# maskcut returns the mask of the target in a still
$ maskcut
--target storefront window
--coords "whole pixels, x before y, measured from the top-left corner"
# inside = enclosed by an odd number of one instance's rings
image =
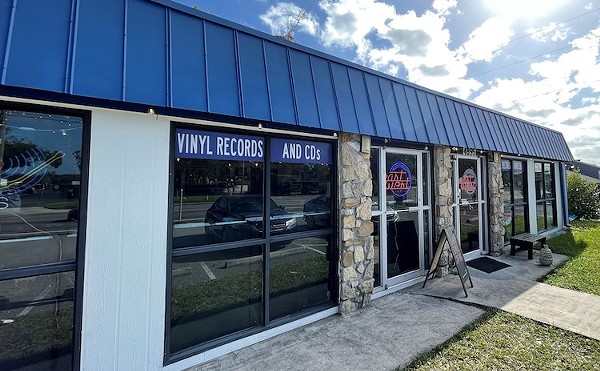
[[[538,231],[542,231],[550,229],[557,226],[556,217],[556,207],[555,180],[554,169],[552,163],[540,162],[536,162],[535,165],[536,201],[536,215]]]
[[[526,161],[511,159],[502,159],[501,168],[502,166],[502,175],[504,186],[505,241],[509,241],[512,236],[529,231],[529,222],[526,211],[528,207],[526,181]]]
[[[83,120],[79,117],[22,111],[0,110],[0,271],[5,279],[0,282],[0,369],[26,369],[67,370],[72,368],[74,355],[74,335],[75,315],[74,295],[76,284],[78,233],[80,210],[82,160]],[[40,275],[40,266],[44,266],[44,274]]]
[[[336,299],[336,259],[334,254],[333,205],[335,198],[333,178],[333,144],[324,142],[176,128],[175,133],[175,152],[173,186],[172,254],[170,308],[170,336],[168,340],[171,355],[194,348],[201,351],[224,343],[241,332],[255,333],[272,321],[302,315],[302,311],[322,305],[333,305]]]

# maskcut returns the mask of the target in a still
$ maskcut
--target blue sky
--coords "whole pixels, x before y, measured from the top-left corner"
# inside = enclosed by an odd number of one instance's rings
[[[298,43],[386,73],[562,132],[576,158],[589,163],[600,165],[600,1],[594,0],[317,0],[292,1],[252,0],[176,0],[181,3],[270,34],[282,33],[283,20],[302,9],[309,12],[294,35]]]

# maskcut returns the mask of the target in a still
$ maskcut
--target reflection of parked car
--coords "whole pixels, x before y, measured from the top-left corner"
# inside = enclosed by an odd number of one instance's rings
[[[67,219],[67,220],[74,221],[78,221],[79,219],[79,208],[74,208],[76,209],[72,209],[68,212]]]
[[[233,241],[248,238],[254,238],[262,236],[263,226],[263,198],[259,195],[245,195],[231,195],[223,196],[216,200],[213,204],[207,211],[205,221],[208,225],[206,228],[208,234],[222,241]],[[279,206],[271,198],[270,202],[271,226],[271,233],[275,233],[290,230],[296,227],[296,222],[295,218],[284,212],[284,206]]]
[[[309,227],[313,228],[317,226],[322,227],[327,227],[331,226],[331,202],[329,197],[322,195],[316,197],[311,199],[304,204],[303,211],[310,214],[304,216],[305,221]],[[317,215],[310,215],[315,214]]]

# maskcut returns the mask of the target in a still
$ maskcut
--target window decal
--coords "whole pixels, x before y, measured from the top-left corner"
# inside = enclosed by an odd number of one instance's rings
[[[460,189],[469,195],[473,195],[477,189],[477,185],[476,174],[473,169],[466,169],[461,178],[460,176],[459,183]]]

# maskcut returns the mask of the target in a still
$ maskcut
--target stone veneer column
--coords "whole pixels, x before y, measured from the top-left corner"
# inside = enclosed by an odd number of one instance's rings
[[[434,167],[433,171],[435,206],[435,232],[434,242],[438,239],[442,230],[447,227],[453,225],[453,211],[452,207],[453,199],[451,158],[451,148],[443,146],[434,146]],[[441,255],[436,273],[438,277],[442,277],[448,274],[449,253],[447,245]]]
[[[490,231],[490,240],[491,244],[490,249],[490,254],[501,254],[504,246],[504,236],[505,232],[504,225],[504,213],[503,184],[500,153],[494,152],[491,155],[492,159],[488,161],[489,185],[489,198],[488,202]]]
[[[372,176],[370,169],[370,154],[360,152],[360,135],[342,134],[341,139],[340,193],[341,217],[341,236],[339,309],[342,314],[347,314],[365,306],[370,303],[374,282],[373,276],[374,268],[374,252],[372,232],[374,227],[371,218]]]

